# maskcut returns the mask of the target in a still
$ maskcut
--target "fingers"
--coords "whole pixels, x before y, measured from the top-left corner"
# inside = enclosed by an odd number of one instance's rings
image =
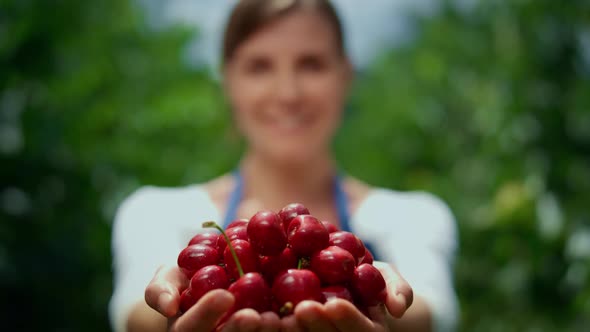
[[[306,331],[299,323],[295,315],[290,315],[281,319],[281,331],[286,332],[306,332]]]
[[[386,306],[390,314],[397,318],[401,318],[413,302],[413,291],[411,287],[392,265],[380,262],[374,262],[374,266],[378,268],[382,274],[386,282],[388,297],[387,295]]]
[[[231,316],[220,331],[227,332],[248,332],[252,331],[269,332],[274,332],[279,331],[281,324],[280,319],[274,312],[266,312],[259,315],[255,310],[249,309],[242,309]]]
[[[202,297],[196,304],[174,322],[170,328],[170,332],[201,331],[209,331],[213,330],[222,316],[233,306],[234,298],[229,291],[218,289],[209,292]]]
[[[187,288],[189,280],[178,267],[160,267],[156,272],[154,277],[150,282],[146,288],[145,295],[145,300],[148,305],[166,317],[173,317],[178,313],[179,307],[180,295],[179,291]]]
[[[411,287],[407,282],[402,276],[398,274],[399,278],[396,289],[396,296],[402,296],[408,308],[412,305],[413,301],[413,291]]]
[[[382,325],[387,325],[389,319],[392,317],[388,315],[385,305],[381,304],[381,305],[370,307],[367,309],[368,313],[372,320]]]
[[[281,322],[279,316],[273,312],[266,312],[262,314],[261,315],[261,322],[262,328],[261,326],[260,332],[272,332],[279,331],[281,327]]]
[[[409,308],[413,302],[413,291],[410,285],[393,265],[390,265],[394,273],[394,277],[391,282],[395,285],[395,290],[394,294],[397,296],[401,296],[405,298],[404,301]]]
[[[397,318],[401,318],[405,313],[409,307],[407,304],[405,296],[400,294],[396,295],[388,296],[385,304],[387,309],[392,316]]]
[[[249,308],[240,310],[233,314],[227,321],[224,326],[222,330],[224,332],[252,332],[257,331],[261,324],[261,316],[254,310]]]
[[[327,319],[323,305],[317,302],[309,301],[303,301],[296,306],[294,314],[299,324],[305,329],[310,332],[321,332],[325,331],[330,332],[332,331],[337,332],[333,324]]]
[[[369,331],[375,328],[374,323],[362,313],[351,303],[345,300],[337,299],[328,301],[325,305],[325,311],[327,318],[331,320],[333,324],[338,331]]]

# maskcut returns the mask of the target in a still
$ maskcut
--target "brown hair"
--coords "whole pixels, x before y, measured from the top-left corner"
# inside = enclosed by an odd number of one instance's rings
[[[345,54],[345,50],[342,26],[336,11],[329,0],[240,0],[233,9],[228,21],[224,35],[223,46],[223,66],[231,59],[239,45],[259,29],[270,22],[295,10],[303,8],[309,8],[315,10],[326,18],[328,22],[333,28],[335,33],[337,46],[341,54]]]

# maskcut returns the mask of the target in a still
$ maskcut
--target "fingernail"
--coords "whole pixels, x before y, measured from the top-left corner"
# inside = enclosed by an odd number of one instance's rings
[[[408,308],[407,304],[407,300],[405,296],[401,294],[398,294],[396,297],[396,301],[404,308],[403,311],[404,314],[405,312]]]
[[[166,292],[161,294],[160,295],[158,299],[158,311],[161,313],[166,314],[169,307],[173,299],[172,295]]]

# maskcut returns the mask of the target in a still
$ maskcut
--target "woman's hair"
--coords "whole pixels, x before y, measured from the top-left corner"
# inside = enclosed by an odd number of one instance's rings
[[[232,58],[237,48],[242,43],[258,30],[270,22],[299,9],[305,8],[314,10],[325,18],[329,24],[334,30],[337,46],[341,54],[345,54],[342,26],[339,18],[334,8],[329,0],[240,0],[235,6],[229,18],[224,35],[223,46],[223,56],[222,60],[224,65]]]

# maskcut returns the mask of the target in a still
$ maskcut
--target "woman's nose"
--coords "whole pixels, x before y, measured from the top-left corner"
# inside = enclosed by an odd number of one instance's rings
[[[274,88],[276,96],[279,101],[287,103],[291,103],[295,102],[299,99],[301,91],[297,73],[292,71],[283,71],[285,72],[278,73]]]

